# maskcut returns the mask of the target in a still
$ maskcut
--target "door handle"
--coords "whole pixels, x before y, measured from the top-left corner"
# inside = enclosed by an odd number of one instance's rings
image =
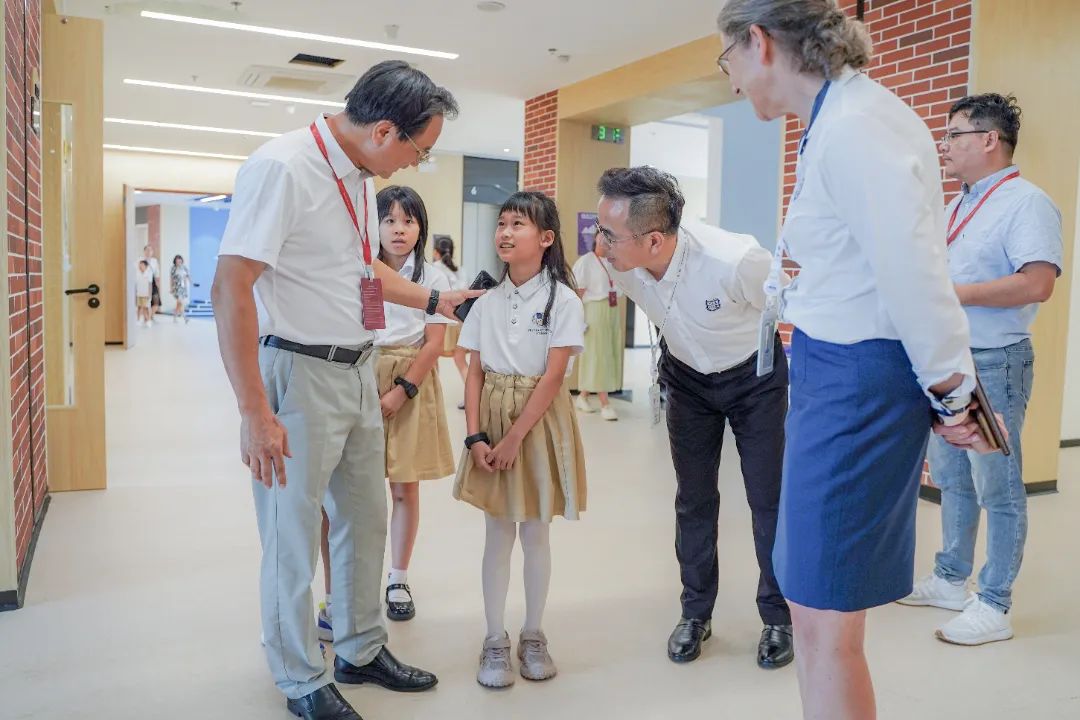
[[[100,287],[96,284],[90,284],[87,288],[69,289],[64,291],[65,295],[70,295],[83,293],[87,293],[91,295],[97,295],[100,291]]]

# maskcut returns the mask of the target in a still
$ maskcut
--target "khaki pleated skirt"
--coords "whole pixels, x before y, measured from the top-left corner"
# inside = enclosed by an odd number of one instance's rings
[[[392,483],[409,483],[446,477],[454,473],[454,460],[450,442],[442,389],[438,373],[433,368],[424,379],[415,398],[407,400],[395,416],[384,420],[386,475]],[[418,354],[418,347],[383,347],[378,349],[376,374],[380,396],[392,389],[395,377],[405,375]]]
[[[457,347],[462,327],[459,323],[451,323],[446,325],[444,344],[442,355],[444,357],[452,357]]]
[[[584,352],[578,360],[579,364],[578,389],[587,392],[613,392],[619,390],[621,385],[623,358],[623,349],[620,342],[620,325],[621,316],[619,307],[610,307],[608,299],[598,301],[591,301],[584,304],[587,329],[584,338]]]
[[[489,473],[475,466],[470,452],[463,451],[454,488],[454,498],[470,503],[496,517],[516,522],[535,520],[549,521],[558,515],[575,521],[586,508],[587,490],[584,458],[580,433],[568,390],[564,387],[556,396],[544,415],[529,432],[522,443],[518,457],[511,469]],[[493,448],[501,440],[521,413],[540,378],[487,373],[480,399],[480,431],[488,433]]]

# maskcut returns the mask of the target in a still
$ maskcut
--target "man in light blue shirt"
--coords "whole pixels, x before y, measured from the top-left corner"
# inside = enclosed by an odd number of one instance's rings
[[[1029,331],[1039,305],[1049,299],[1062,266],[1061,214],[1046,193],[1022,177],[1013,160],[1022,114],[1014,97],[986,94],[963,98],[950,109],[948,127],[940,145],[946,174],[963,182],[963,192],[946,207],[949,271],[970,322],[972,350],[977,370],[993,409],[1004,416],[1014,453],[1007,457],[1000,453],[979,455],[954,448],[935,435],[928,452],[933,480],[941,488],[944,549],[937,554],[934,573],[916,582],[913,593],[900,602],[910,605],[929,605],[963,612],[937,630],[937,638],[954,644],[977,645],[1011,638],[1012,586],[1020,569],[1027,529],[1026,495],[1022,475],[1020,439],[1032,388],[1034,357]],[[973,570],[975,542],[982,508],[987,511],[987,560],[978,577],[978,595],[970,595],[966,585]]]

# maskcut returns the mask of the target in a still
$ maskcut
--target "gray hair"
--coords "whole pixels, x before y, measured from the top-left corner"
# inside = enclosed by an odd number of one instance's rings
[[[727,0],[718,17],[717,23],[720,33],[736,44],[749,41],[751,26],[757,25],[777,41],[779,46],[791,56],[799,72],[818,74],[832,80],[848,65],[858,69],[869,65],[872,58],[872,43],[864,24],[847,16],[837,5],[836,0]]]

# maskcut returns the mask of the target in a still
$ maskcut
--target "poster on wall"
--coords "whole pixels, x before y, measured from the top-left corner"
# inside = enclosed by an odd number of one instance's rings
[[[579,256],[585,255],[593,251],[594,241],[594,237],[596,233],[596,224],[598,220],[598,215],[594,212],[579,212],[577,228],[578,230],[578,236],[577,248]]]

